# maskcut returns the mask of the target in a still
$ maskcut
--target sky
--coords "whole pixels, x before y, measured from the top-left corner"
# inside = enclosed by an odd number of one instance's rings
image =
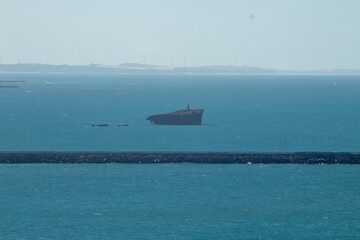
[[[91,64],[116,65],[124,63],[141,63],[171,66],[242,65],[292,70],[331,69],[360,69],[360,0],[171,0],[15,0],[0,0],[0,58],[2,64],[27,63],[62,64],[78,65]]]

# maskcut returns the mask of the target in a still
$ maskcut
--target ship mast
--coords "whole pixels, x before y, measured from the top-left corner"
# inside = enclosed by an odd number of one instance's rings
[[[190,111],[189,104],[187,104],[187,111]]]

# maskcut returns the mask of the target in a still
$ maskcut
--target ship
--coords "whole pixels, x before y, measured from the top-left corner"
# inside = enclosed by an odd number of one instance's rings
[[[161,114],[149,116],[146,120],[150,120],[151,124],[162,125],[201,125],[202,123],[202,117],[204,110],[205,109],[190,109],[189,105],[188,103],[187,108],[188,109],[182,110],[180,110],[173,112],[165,114]]]

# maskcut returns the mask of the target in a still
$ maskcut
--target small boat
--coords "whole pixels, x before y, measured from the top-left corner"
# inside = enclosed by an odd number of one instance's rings
[[[186,110],[181,110],[170,113],[165,114],[161,114],[149,116],[146,120],[151,120],[149,121],[153,124],[162,125],[201,125],[202,123],[202,117],[204,110],[205,109],[190,109],[189,104],[188,104]]]

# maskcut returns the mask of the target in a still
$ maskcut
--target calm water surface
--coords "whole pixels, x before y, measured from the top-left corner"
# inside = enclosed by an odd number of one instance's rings
[[[19,89],[0,89],[0,150],[96,150],[117,151],[121,150],[180,151],[284,151],[286,135],[288,151],[359,151],[360,135],[360,76],[129,76],[95,75],[27,74],[0,74],[0,80],[24,80]],[[204,108],[203,126],[155,126],[146,121],[146,117],[153,114],[164,113],[186,108],[188,102],[192,108]],[[90,124],[104,124],[111,124],[109,128],[92,128]],[[116,127],[117,124],[129,124],[129,127]]]
[[[0,150],[96,150],[109,151],[132,150],[169,151],[284,151],[286,135],[288,151],[359,151],[360,135],[360,76],[138,76],[31,74],[0,74],[0,80],[23,80],[19,89],[0,88]],[[0,239],[360,239],[360,167],[343,165],[324,166],[316,165],[209,165],[183,164],[138,165],[0,165]],[[145,120],[147,116],[185,108],[188,102],[192,108],[205,108],[202,126],[154,126]],[[109,128],[92,128],[91,124],[111,124]],[[116,124],[129,124],[129,127],[117,127]]]
[[[28,165],[0,165],[0,190],[1,194],[0,215],[0,239],[236,239],[360,239],[360,166],[338,165],[217,165],[175,164],[147,165],[44,165],[30,164]]]

